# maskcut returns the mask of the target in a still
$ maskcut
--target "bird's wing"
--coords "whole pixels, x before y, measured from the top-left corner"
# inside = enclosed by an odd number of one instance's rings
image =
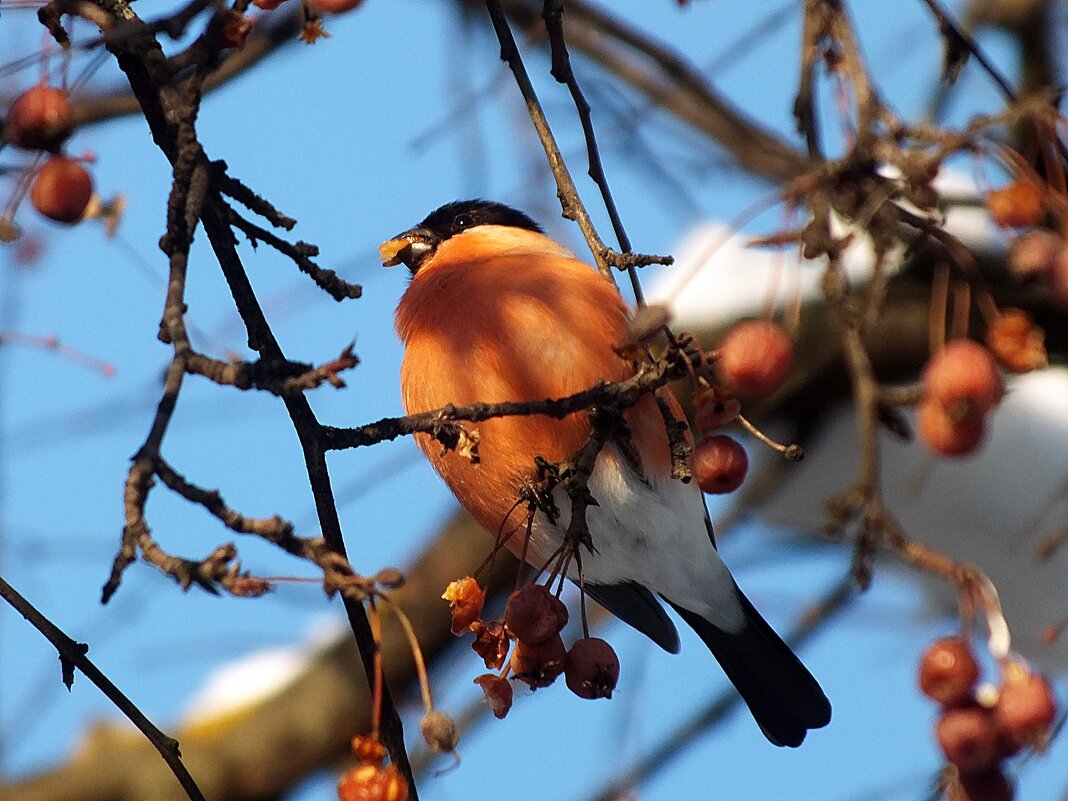
[[[648,589],[634,582],[609,585],[596,585],[585,583],[584,588],[587,594],[614,615],[647,636],[662,648],[670,653],[679,653],[680,643],[677,630],[660,603]]]

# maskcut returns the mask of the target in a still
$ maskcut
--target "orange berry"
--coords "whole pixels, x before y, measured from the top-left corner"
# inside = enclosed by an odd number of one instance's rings
[[[382,763],[386,755],[386,750],[380,741],[369,735],[357,735],[352,738],[351,745],[351,749],[359,762],[368,763],[372,763],[378,765]]]
[[[512,672],[515,678],[524,682],[534,689],[550,686],[564,670],[567,654],[562,639],[558,634],[550,639],[534,644],[519,641],[513,650],[510,663]]]
[[[5,131],[8,139],[17,146],[26,149],[57,150],[73,131],[74,127],[73,113],[68,93],[64,89],[38,84],[20,95],[11,105],[5,123]]]
[[[702,491],[708,494],[721,494],[733,492],[742,484],[748,469],[748,459],[744,448],[734,439],[725,435],[714,435],[705,438],[698,442],[691,455],[691,470]]]
[[[1045,333],[1035,324],[1029,314],[1019,309],[1009,308],[1003,310],[989,326],[985,339],[986,343],[1001,365],[1011,372],[1018,373],[1028,372],[1046,366],[1048,362],[1044,341]]]
[[[364,763],[357,766],[342,776],[338,784],[338,793],[339,801],[406,801],[409,794],[408,783],[393,764],[383,768],[371,763]]]
[[[537,584],[527,584],[512,593],[507,603],[504,618],[505,624],[518,640],[531,645],[545,641],[557,635],[568,621],[567,607],[557,598],[553,596],[545,586]]]
[[[1010,742],[1017,745],[1035,744],[1041,741],[1052,725],[1056,716],[1056,700],[1050,684],[1044,676],[1013,666],[1007,672],[993,713],[998,726]]]
[[[37,173],[30,194],[31,202],[35,209],[44,216],[55,221],[70,224],[78,222],[82,217],[92,196],[93,186],[91,177],[85,167],[78,161],[59,154],[49,158]]]
[[[589,699],[610,698],[618,682],[620,665],[614,649],[604,640],[597,638],[584,638],[576,641],[568,653],[565,669],[565,681],[568,688],[575,694],[582,698]]]
[[[953,419],[958,421],[971,416],[983,416],[999,402],[1003,394],[1003,383],[995,362],[989,350],[973,341],[965,339],[958,339],[948,343],[930,358],[923,372],[923,381],[926,400],[940,404]]]
[[[973,416],[956,420],[939,404],[925,400],[918,406],[916,420],[917,433],[922,441],[935,453],[945,456],[959,456],[968,454],[975,450],[982,441],[985,433],[985,422],[983,416]]]
[[[1011,273],[1018,279],[1023,280],[1043,274],[1048,270],[1063,244],[1061,237],[1045,229],[1037,229],[1022,233],[1011,243],[1008,256],[1008,265]]]
[[[961,637],[948,637],[937,640],[930,645],[921,657],[919,676],[919,684],[923,693],[943,706],[952,706],[962,704],[972,699],[974,689],[979,677],[979,667],[967,641]]]
[[[1004,188],[990,191],[987,198],[987,206],[993,220],[999,225],[1006,227],[1031,227],[1041,223],[1046,209],[1046,198],[1042,187],[1033,181],[1025,179],[1018,179]]]
[[[793,359],[793,347],[790,338],[782,328],[768,321],[746,321],[737,325],[728,332],[717,352],[718,356],[715,366],[717,374],[726,385],[743,398],[760,398],[770,394],[780,387],[790,370]]]
[[[450,583],[441,597],[450,603],[452,615],[452,623],[451,630],[454,635],[459,635],[468,630],[473,623],[480,619],[485,599],[485,593],[479,586],[474,578],[468,576]]]

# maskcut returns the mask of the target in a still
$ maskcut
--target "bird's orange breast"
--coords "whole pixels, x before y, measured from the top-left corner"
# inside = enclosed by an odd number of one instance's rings
[[[401,375],[403,401],[408,414],[477,402],[529,401],[566,396],[605,380],[619,381],[631,375],[633,367],[613,350],[626,336],[627,310],[617,291],[601,275],[541,234],[502,228],[519,243],[502,249],[499,237],[476,229],[446,241],[413,279],[397,310],[396,325],[405,346]],[[481,462],[477,466],[453,452],[445,452],[427,435],[416,435],[418,444],[464,506],[491,532],[499,532],[506,521],[513,525],[524,519],[525,509],[513,513],[521,484],[534,473],[536,455],[557,463],[569,458],[583,445],[590,431],[585,411],[558,420],[542,415],[494,418],[478,424]],[[628,415],[638,448],[660,468],[668,459],[666,439],[655,402],[650,396]]]

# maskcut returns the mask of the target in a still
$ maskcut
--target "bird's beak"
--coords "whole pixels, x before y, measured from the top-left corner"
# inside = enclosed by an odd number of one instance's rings
[[[414,275],[422,264],[435,250],[439,242],[438,236],[432,231],[421,228],[414,228],[400,234],[381,244],[379,250],[383,265],[388,267],[404,263]]]

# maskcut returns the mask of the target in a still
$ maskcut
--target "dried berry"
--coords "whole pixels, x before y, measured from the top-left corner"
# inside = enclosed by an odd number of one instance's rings
[[[475,639],[472,643],[472,648],[484,661],[487,668],[493,670],[501,668],[504,664],[510,645],[510,641],[502,623],[496,622],[488,622],[477,621],[471,625],[471,630],[475,635]]]
[[[432,709],[423,716],[420,725],[420,729],[425,742],[431,750],[440,753],[450,753],[454,751],[459,739],[459,735],[455,723],[449,715],[437,709]]]
[[[339,801],[406,801],[409,794],[409,788],[406,780],[393,765],[382,767],[369,763],[364,763],[357,766],[342,776],[338,784],[338,793]]]
[[[35,209],[44,216],[55,221],[70,224],[76,223],[81,219],[92,196],[93,188],[92,180],[87,170],[79,161],[57,154],[48,159],[38,172],[34,180],[30,195],[31,202]]]
[[[566,607],[559,599],[553,596],[545,586],[537,584],[527,584],[512,593],[507,603],[504,616],[505,624],[518,640],[527,644],[534,644],[546,641],[558,634],[567,622],[568,614]]]
[[[486,701],[497,719],[503,719],[510,710],[513,700],[513,690],[508,681],[495,674],[483,674],[473,681],[482,688]]]
[[[987,345],[998,361],[1006,369],[1015,373],[1024,373],[1046,366],[1048,362],[1046,350],[1044,344],[1045,335],[1042,329],[1036,325],[1027,313],[1019,309],[1008,308],[1003,310],[988,328],[985,340]]]
[[[981,772],[995,767],[1002,755],[997,726],[992,713],[983,707],[969,706],[945,710],[936,726],[937,739],[948,761],[965,774]]]
[[[1019,665],[1012,665],[1007,670],[994,711],[994,715],[998,726],[1012,745],[1032,745],[1041,743],[1050,730],[1056,716],[1056,700],[1051,686],[1046,678],[1040,674],[1032,673]]]
[[[484,605],[485,595],[474,578],[468,576],[450,583],[441,597],[450,603],[452,614],[452,631],[453,635],[459,635],[468,630],[472,624],[479,620]]]
[[[979,666],[967,641],[961,637],[949,637],[937,640],[927,648],[920,660],[919,684],[923,693],[943,706],[961,705],[972,700],[974,689],[979,677]]]
[[[1031,227],[1041,223],[1046,210],[1046,198],[1042,187],[1033,181],[1026,179],[1018,179],[1006,187],[991,191],[987,198],[987,207],[995,223],[1005,227]]]
[[[511,669],[515,678],[524,682],[534,689],[550,686],[563,671],[566,663],[566,651],[561,637],[557,635],[548,640],[533,644],[518,641],[513,651],[511,659]]]
[[[717,374],[726,385],[743,398],[760,398],[770,394],[780,387],[790,370],[793,359],[793,347],[790,338],[782,328],[768,321],[748,321],[736,325],[725,337],[717,352],[718,356],[715,366]]]
[[[702,491],[709,494],[718,494],[734,492],[742,483],[748,470],[748,459],[744,448],[734,439],[725,435],[715,435],[705,438],[697,443],[691,455],[691,470]]]
[[[587,699],[610,698],[618,682],[620,665],[617,655],[608,643],[598,638],[584,638],[576,641],[569,652],[565,669],[565,679],[567,687],[578,696]]]
[[[5,123],[5,131],[8,139],[19,148],[56,151],[74,130],[74,118],[68,93],[62,89],[39,84],[20,95],[11,105]]]

